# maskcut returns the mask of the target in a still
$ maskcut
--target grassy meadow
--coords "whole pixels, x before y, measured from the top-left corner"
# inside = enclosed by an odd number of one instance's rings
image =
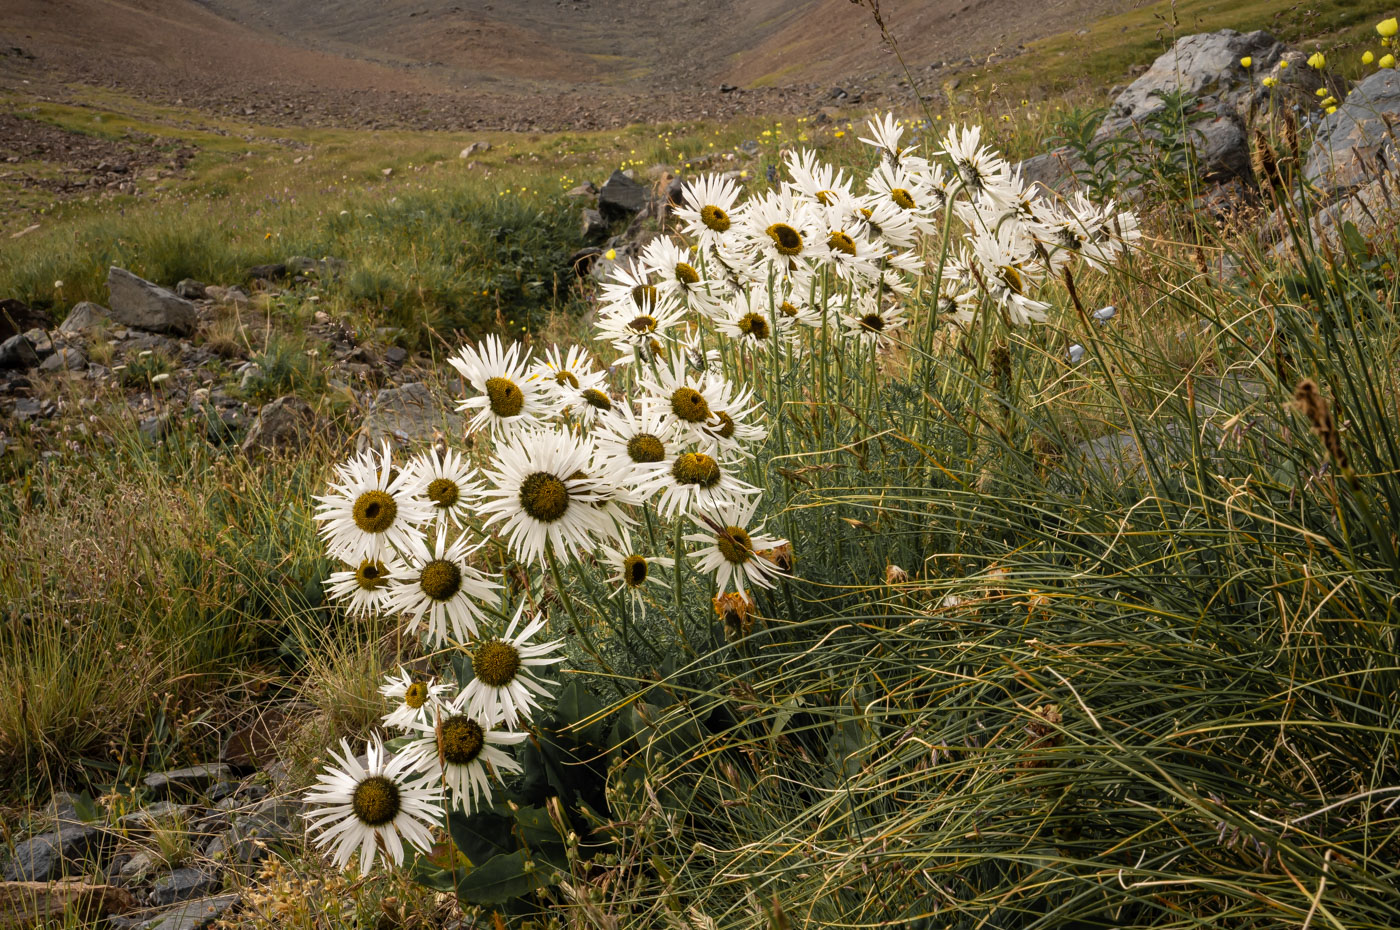
[[[699,572],[672,572],[638,611],[610,596],[602,559],[583,556],[549,572],[482,555],[543,607],[568,656],[556,677],[571,689],[539,721],[532,744],[554,773],[521,789],[519,808],[551,813],[514,829],[549,865],[463,926],[735,928],[1392,928],[1400,925],[1400,678],[1396,638],[1400,572],[1399,243],[1391,216],[1375,235],[1317,242],[1298,183],[1267,185],[1218,222],[1192,200],[1200,180],[1155,149],[1136,150],[1144,246],[1107,272],[1047,281],[1048,322],[1015,328],[993,313],[966,330],[941,324],[932,279],[913,291],[906,337],[879,355],[817,342],[801,357],[724,355],[725,372],[763,399],[770,434],[741,470],[764,494],[768,529],[791,542],[792,574],[736,612]],[[227,734],[274,708],[292,720],[277,750],[295,785],[305,786],[340,737],[363,742],[385,709],[377,687],[398,661],[435,662],[390,619],[351,618],[325,595],[330,560],[311,515],[365,410],[306,327],[322,311],[371,346],[398,345],[438,361],[489,332],[544,346],[577,341],[612,359],[592,330],[598,289],[566,268],[582,241],[572,187],[627,167],[644,183],[734,169],[747,194],[765,192],[786,148],[807,147],[861,177],[875,165],[861,120],[774,119],[523,137],[260,127],[87,90],[68,105],[7,100],[22,115],[85,132],[199,149],[187,172],[142,185],[144,194],[55,204],[22,190],[0,229],[0,292],[61,316],[79,299],[103,302],[111,263],[161,283],[244,284],[248,267],[302,255],[345,259],[347,270],[309,291],[288,290],[198,333],[195,342],[230,345],[212,376],[256,405],[290,392],[309,400],[332,427],[293,456],[246,457],[188,418],[151,443],[128,404],[157,369],[97,388],[81,380],[41,385],[65,411],[45,426],[14,423],[0,476],[0,681],[0,803],[8,842],[40,829],[36,811],[56,789],[85,792],[112,812],[142,801],[141,775],[214,758]],[[910,118],[926,152],[949,120],[981,119],[989,143],[1016,159],[1071,133],[1132,64],[1149,61],[1172,32],[1262,27],[1345,58],[1391,7],[1381,3],[1187,3],[1153,5],[1043,43]],[[422,868],[349,880],[310,850],[244,878],[243,927],[435,926],[458,912]],[[484,864],[453,829],[446,890]],[[662,552],[681,531],[648,513],[634,533]],[[1091,85],[1063,64],[1082,40],[1093,45]],[[422,376],[445,394],[461,394],[457,374],[438,364]],[[259,360],[266,381],[237,389],[236,363]],[[490,461],[490,443],[451,438],[477,466]],[[1281,152],[1288,131],[1272,121],[1257,128]],[[922,257],[938,268],[946,241],[928,236]]]

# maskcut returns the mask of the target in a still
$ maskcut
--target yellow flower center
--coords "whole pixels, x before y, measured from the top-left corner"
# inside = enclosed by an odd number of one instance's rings
[[[768,321],[759,313],[751,311],[743,316],[737,323],[737,327],[741,333],[758,341],[767,340],[770,328]]]
[[[460,567],[452,561],[439,559],[428,562],[420,572],[420,588],[432,599],[440,602],[449,600],[460,590],[462,575]]]
[[[862,317],[860,321],[860,325],[863,330],[877,333],[883,331],[885,325],[885,321],[881,315],[876,313],[870,313]]]
[[[777,253],[789,257],[799,255],[803,249],[803,239],[800,233],[793,227],[784,223],[775,223],[766,228],[766,233],[775,244]]]
[[[828,243],[829,247],[833,250],[854,257],[857,253],[856,243],[852,237],[843,231],[832,231],[829,236]]]
[[[486,385],[486,391],[491,410],[499,417],[513,417],[518,415],[523,408],[524,400],[523,392],[514,382],[507,378],[501,377],[495,377],[487,380]]]
[[[357,498],[353,507],[353,517],[356,524],[363,532],[375,534],[385,532],[394,522],[397,512],[397,505],[393,498],[384,491],[375,489],[364,492]]]
[[[711,457],[703,453],[690,452],[678,456],[672,468],[672,476],[679,484],[694,485],[704,488],[714,487],[721,479],[721,471],[716,461]]]
[[[722,233],[727,231],[731,227],[731,222],[727,213],[720,208],[712,205],[706,205],[701,209],[700,214],[702,223],[711,230]]]
[[[689,422],[698,423],[704,422],[711,414],[706,400],[700,392],[690,387],[681,387],[674,391],[671,397],[671,403],[672,409],[676,416]]]
[[[591,388],[582,392],[582,396],[585,402],[591,407],[602,410],[611,410],[613,405],[607,395],[601,391],[596,389]]]
[[[481,643],[474,652],[472,660],[475,677],[484,684],[494,688],[498,688],[509,684],[516,676],[522,664],[519,653],[515,646],[501,640],[490,640]]]
[[[715,417],[718,422],[718,426],[710,426],[708,431],[722,438],[731,438],[735,432],[735,424],[732,418],[726,412],[720,411],[715,414]]]
[[[657,299],[657,290],[655,286],[651,285],[637,285],[632,288],[631,294],[635,304],[639,307],[644,307],[650,305],[654,305]]]
[[[790,302],[784,300],[779,307],[779,312],[784,316],[790,318],[795,318],[798,314],[798,308]]]
[[[385,586],[390,580],[384,565],[380,562],[366,559],[361,562],[355,574],[357,584],[363,590],[376,590]]]
[[[716,545],[722,556],[732,564],[743,564],[753,557],[751,538],[744,529],[736,526],[726,526],[722,532],[716,535]]]
[[[519,497],[522,508],[527,515],[539,521],[549,523],[561,518],[569,507],[569,492],[563,480],[552,474],[545,472],[537,472],[528,476],[522,483]]]
[[[460,488],[454,481],[444,478],[437,478],[430,482],[427,491],[427,496],[439,509],[446,509],[451,507],[460,499]]]
[[[891,200],[903,209],[909,210],[915,208],[916,204],[908,190],[903,188],[893,188],[890,192]]]
[[[636,317],[628,323],[627,328],[634,333],[641,335],[653,332],[656,328],[657,322],[654,317],[644,314]]]
[[[416,710],[422,707],[426,702],[429,694],[429,690],[425,682],[415,681],[406,688],[403,698],[405,704],[409,707]]]
[[[694,267],[687,263],[682,262],[675,265],[675,277],[682,284],[688,286],[696,284],[700,281],[700,276]]]
[[[664,445],[658,437],[650,434],[638,434],[630,439],[627,445],[627,450],[630,460],[639,463],[650,463],[662,461],[665,457],[665,450]]]
[[[401,805],[398,785],[390,778],[380,775],[373,775],[364,779],[357,784],[352,794],[351,807],[354,814],[364,825],[371,827],[382,827],[392,822],[399,812]]]
[[[579,387],[579,382],[576,376],[571,372],[567,370],[560,370],[553,376],[557,384],[570,387],[576,389]]]
[[[626,584],[631,587],[639,587],[646,582],[648,574],[648,562],[643,556],[633,554],[626,557],[623,563],[622,575]]]
[[[466,715],[456,715],[442,722],[439,731],[439,749],[442,759],[447,763],[453,765],[466,765],[477,759],[485,745],[485,734],[481,725]]]

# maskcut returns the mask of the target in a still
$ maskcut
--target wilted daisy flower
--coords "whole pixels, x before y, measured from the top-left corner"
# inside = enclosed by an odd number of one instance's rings
[[[315,809],[304,815],[310,828],[320,834],[315,841],[320,848],[335,847],[334,862],[342,869],[359,849],[359,871],[367,874],[380,847],[395,864],[403,864],[405,843],[424,853],[432,848],[431,827],[441,821],[441,790],[429,781],[411,776],[414,759],[404,755],[388,757],[377,737],[367,745],[365,766],[360,765],[343,738],[340,755],[330,752],[337,765],[329,767],[318,776],[318,784],[303,797]]]
[[[767,294],[760,291],[750,291],[734,298],[726,306],[723,313],[715,321],[715,330],[745,349],[764,353],[776,343],[780,345],[792,339],[794,320],[775,311],[777,307],[769,309]]]
[[[486,618],[481,604],[496,606],[500,600],[500,585],[469,564],[470,556],[487,542],[484,538],[471,547],[467,533],[459,534],[450,545],[446,540],[446,527],[440,525],[431,546],[420,538],[407,554],[408,571],[395,579],[389,607],[410,617],[409,632],[415,631],[421,621],[432,643],[439,646],[449,642],[449,623],[452,638],[460,643],[477,634],[477,623]]]
[[[868,231],[892,248],[910,249],[916,242],[920,227],[915,224],[913,212],[900,207],[892,200],[882,195],[874,194],[859,200],[858,212]]]
[[[685,183],[683,189],[684,205],[675,209],[674,214],[684,225],[684,232],[693,241],[705,248],[714,249],[730,232],[736,219],[735,206],[739,196],[738,186],[733,180],[710,174]]]
[[[731,382],[721,379],[714,379],[708,390],[711,401],[711,415],[698,429],[702,448],[720,457],[734,455],[746,456],[750,445],[766,438],[767,430],[759,421],[763,406],[749,386],[737,387]]]
[[[429,523],[459,526],[481,493],[481,484],[472,480],[473,470],[461,455],[453,451],[440,452],[436,448],[409,461],[408,470],[413,476],[416,496],[424,500],[430,512]]]
[[[606,546],[600,547],[601,561],[609,573],[607,581],[613,588],[611,596],[615,597],[625,592],[637,608],[645,607],[641,591],[648,582],[664,586],[666,581],[654,572],[657,567],[669,569],[674,568],[674,559],[650,556],[636,552],[628,539],[623,539],[624,545],[620,548]]]
[[[900,331],[909,322],[902,308],[895,304],[882,304],[876,297],[870,296],[857,301],[848,313],[842,313],[842,324],[848,336],[856,340],[866,347],[873,345],[883,349],[897,343],[900,338]]]
[[[1038,281],[1032,266],[1034,261],[1033,242],[1015,230],[1003,227],[995,235],[975,235],[971,237],[973,256],[981,271],[981,280],[992,300],[1001,305],[1012,325],[1025,325],[1047,319],[1048,304],[1032,299],[1027,293]]]
[[[720,591],[735,590],[741,594],[746,593],[746,585],[770,589],[781,571],[775,563],[757,554],[760,550],[773,550],[786,545],[787,541],[763,534],[763,524],[749,528],[759,501],[755,498],[703,510],[690,518],[705,532],[686,535],[685,540],[703,545],[689,553],[689,557],[698,561],[701,570],[713,574]]]
[[[315,497],[320,505],[314,518],[323,523],[320,531],[330,555],[356,566],[363,560],[380,561],[390,546],[404,552],[421,535],[415,525],[425,522],[431,517],[425,505],[414,497],[412,475],[394,469],[387,442],[377,459],[372,448],[336,469],[338,480],[331,483],[331,494]]]
[[[496,468],[485,472],[492,486],[485,491],[485,501],[479,508],[488,526],[499,522],[512,550],[521,561],[536,562],[543,558],[546,545],[564,557],[593,548],[597,536],[610,536],[615,530],[611,515],[599,506],[610,500],[610,493],[598,476],[590,474],[596,450],[590,440],[556,429],[523,432],[497,452]]]
[[[492,796],[487,764],[499,772],[521,773],[522,767],[499,747],[523,742],[529,734],[510,732],[495,728],[493,718],[483,717],[463,710],[460,695],[447,712],[428,722],[415,724],[415,730],[425,734],[404,749],[403,755],[431,780],[447,784],[458,806],[467,813],[477,807],[478,798],[484,802]]]
[[[655,473],[641,490],[649,495],[661,493],[656,507],[661,516],[669,518],[678,514],[712,509],[731,504],[750,495],[759,493],[758,489],[740,480],[730,465],[721,463],[706,452],[681,452],[667,461],[667,467]]]
[[[325,582],[329,595],[333,600],[346,602],[347,612],[352,615],[372,615],[387,609],[394,578],[406,573],[406,567],[391,550],[385,549],[378,559],[362,559],[356,567],[333,572]]]
[[[1007,164],[999,155],[981,144],[981,127],[974,125],[965,127],[950,126],[943,144],[943,151],[952,163],[960,187],[978,197],[1007,171]]]
[[[457,409],[462,412],[473,412],[468,429],[473,432],[488,428],[493,433],[510,433],[522,427],[537,424],[556,413],[551,397],[544,389],[543,381],[529,372],[529,353],[517,341],[504,348],[498,337],[491,335],[472,348],[464,347],[449,362],[479,394],[460,401]]]
[[[860,141],[880,150],[888,163],[901,164],[915,151],[914,147],[901,148],[900,141],[904,130],[901,124],[892,113],[887,113],[882,117],[871,118],[868,122],[870,137],[860,137]]]
[[[503,720],[507,726],[514,728],[523,720],[528,720],[539,706],[536,697],[549,697],[549,689],[537,676],[537,670],[564,660],[564,655],[553,655],[564,645],[559,640],[534,645],[529,641],[544,628],[544,615],[536,615],[517,635],[516,630],[524,613],[523,602],[502,637],[478,640],[472,651],[473,679],[466,685],[458,699],[458,708],[464,707],[475,716]]]
[[[664,467],[664,462],[676,441],[675,425],[660,413],[655,403],[642,403],[636,412],[628,402],[622,402],[598,420],[592,434],[599,456],[607,460],[607,469],[618,483],[631,484]]]
[[[449,703],[443,698],[453,690],[452,685],[446,682],[434,683],[412,676],[406,669],[400,668],[397,674],[388,672],[378,692],[393,704],[393,709],[380,719],[387,728],[403,731],[412,730],[415,724],[432,721]]]

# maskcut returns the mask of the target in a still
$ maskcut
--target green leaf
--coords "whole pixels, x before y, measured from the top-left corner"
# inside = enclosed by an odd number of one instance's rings
[[[459,900],[480,905],[498,905],[520,897],[536,889],[553,884],[557,872],[553,867],[536,859],[523,849],[509,854],[495,856],[475,868],[460,880],[457,886]]]
[[[560,693],[555,710],[556,728],[562,730],[566,729],[581,742],[602,745],[606,732],[605,706],[584,687],[577,678],[569,682]]]
[[[459,851],[474,865],[478,865],[496,856],[513,852],[518,846],[512,833],[513,819],[495,810],[483,809],[466,816],[455,810],[448,814],[448,828],[453,841]]]

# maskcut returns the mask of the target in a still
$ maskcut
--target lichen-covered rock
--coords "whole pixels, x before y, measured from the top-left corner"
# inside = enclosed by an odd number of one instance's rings
[[[1397,155],[1395,127],[1400,127],[1400,71],[1388,69],[1378,71],[1356,85],[1335,113],[1324,118],[1315,136],[1305,169],[1305,176],[1308,181],[1329,194],[1360,186],[1384,175],[1394,173]]]

